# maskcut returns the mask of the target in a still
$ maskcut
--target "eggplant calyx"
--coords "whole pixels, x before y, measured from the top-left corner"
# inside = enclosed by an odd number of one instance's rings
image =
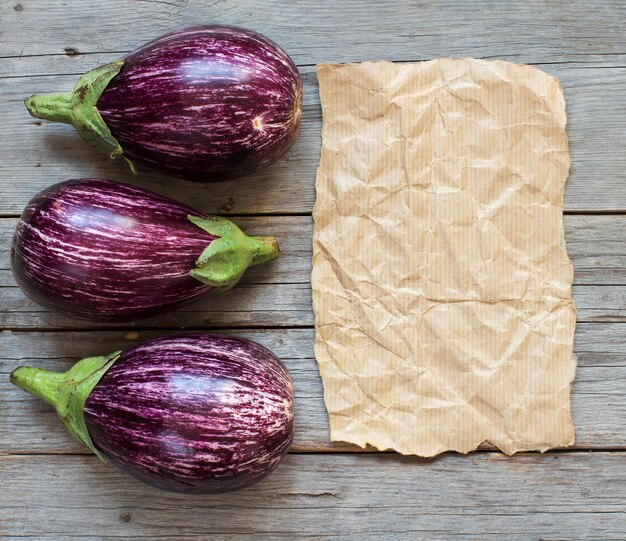
[[[202,282],[218,289],[218,293],[224,293],[233,287],[240,279],[248,267],[271,261],[280,255],[280,248],[275,237],[267,236],[251,237],[244,234],[236,225],[225,218],[216,216],[200,217],[189,215],[188,219],[194,224],[216,238],[205,249],[196,261],[197,267],[190,271],[190,275]]]
[[[72,92],[45,94],[36,94],[25,100],[25,106],[33,117],[73,125],[80,136],[93,147],[106,152],[113,159],[121,155],[127,162],[134,174],[136,172],[134,165],[124,154],[120,144],[115,138],[101,116],[97,108],[97,101],[110,82],[121,70],[124,64],[122,60],[99,66],[80,77]]]
[[[107,356],[93,357],[82,359],[66,372],[55,372],[27,366],[20,367],[13,371],[10,377],[12,383],[22,389],[42,399],[56,408],[58,414],[67,429],[76,439],[84,444],[97,456],[104,461],[102,454],[96,449],[92,441],[85,423],[83,411],[87,398],[100,379],[119,357],[121,350]]]

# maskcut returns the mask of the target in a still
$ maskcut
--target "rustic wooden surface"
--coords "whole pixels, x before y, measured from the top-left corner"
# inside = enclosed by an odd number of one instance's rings
[[[0,7],[0,335],[0,539],[89,540],[112,539],[144,540],[215,539],[233,540],[350,539],[509,539],[626,540],[626,21],[626,4],[621,0],[442,1],[288,0],[84,0],[73,2],[42,0],[1,0]],[[566,239],[575,271],[574,295],[579,312],[575,348],[580,362],[571,400],[578,441],[572,450],[507,457],[487,449],[465,456],[450,454],[431,460],[404,458],[329,441],[321,385],[314,358],[309,274],[314,176],[319,154],[321,118],[314,64],[378,59],[413,61],[447,55],[498,58],[533,64],[559,77],[566,93],[572,168],[565,199]],[[264,343],[285,360],[295,380],[297,428],[293,451],[274,474],[248,490],[219,496],[189,497],[157,492],[98,462],[68,436],[48,407],[8,384],[8,373],[23,361],[59,370],[84,355],[104,353],[182,328],[223,329]],[[246,180],[207,186],[176,181],[153,174],[134,177],[123,166],[92,151],[66,126],[35,121],[24,110],[22,100],[33,92],[69,90],[78,75],[172,29],[203,22],[238,24],[265,33],[281,44],[299,65],[304,79],[305,105],[301,135],[293,150],[280,163]],[[248,232],[276,234],[284,250],[279,260],[249,272],[240,287],[217,301],[203,301],[164,317],[124,326],[88,324],[51,315],[24,297],[10,275],[8,249],[17,217],[30,197],[51,183],[77,176],[103,176],[137,183],[211,212],[229,212]]]

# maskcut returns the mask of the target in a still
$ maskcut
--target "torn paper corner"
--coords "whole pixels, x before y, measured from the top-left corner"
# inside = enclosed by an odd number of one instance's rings
[[[488,441],[507,453],[572,445],[575,437],[570,413],[570,388],[575,372],[573,341],[576,311],[571,294],[572,268],[566,252],[562,219],[564,187],[570,166],[564,99],[557,79],[535,68],[499,61],[443,59],[413,64],[371,63],[318,66],[323,118],[321,162],[317,171],[312,283],[316,325],[315,352],[322,375],[332,439],[428,457],[447,450],[467,452]]]

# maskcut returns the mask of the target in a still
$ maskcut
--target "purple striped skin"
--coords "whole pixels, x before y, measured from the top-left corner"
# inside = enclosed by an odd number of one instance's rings
[[[196,259],[215,237],[189,222],[187,215],[201,216],[198,212],[176,202],[136,187],[101,179],[77,179],[54,185],[35,196],[24,210],[13,239],[11,258],[13,273],[18,284],[27,295],[40,305],[75,318],[102,321],[125,321],[152,316],[193,301],[214,288],[188,275]]]
[[[99,113],[128,158],[142,162],[170,175],[196,181],[214,181],[248,174],[271,163],[288,151],[297,137],[302,105],[302,83],[297,69],[287,54],[269,39],[248,30],[224,26],[199,26],[181,30],[156,39],[126,57],[122,70],[108,85],[96,103]]]
[[[272,471],[286,454],[293,437],[293,385],[287,369],[270,351],[256,343],[222,335],[183,334],[158,338],[123,353],[98,382],[87,398],[84,409],[85,422],[94,445],[105,457],[128,473],[157,488],[179,492],[198,493],[219,492],[243,487],[260,479]]]

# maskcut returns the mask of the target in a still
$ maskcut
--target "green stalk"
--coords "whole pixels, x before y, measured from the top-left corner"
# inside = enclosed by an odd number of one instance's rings
[[[78,362],[66,372],[55,372],[27,366],[20,367],[13,371],[10,377],[11,382],[18,387],[43,400],[54,407],[65,426],[72,435],[95,453],[100,459],[104,460],[101,454],[94,446],[85,423],[83,411],[86,399],[100,379],[119,357],[121,352],[117,351],[108,356],[86,358]]]
[[[280,249],[276,238],[272,236],[259,236],[251,238],[259,244],[255,244],[256,251],[251,262],[250,266],[253,266],[267,262],[277,258],[280,253]]]
[[[190,272],[191,276],[207,284],[218,288],[220,293],[226,292],[238,282],[248,267],[264,263],[275,259],[281,252],[276,238],[269,236],[250,237],[244,234],[235,224],[224,218],[216,216],[206,217],[198,217],[189,215],[188,219],[194,224],[210,234],[219,238],[212,241],[196,261],[197,268]]]
[[[13,384],[48,403],[56,408],[59,398],[59,387],[62,382],[64,377],[64,373],[53,372],[42,369],[27,366],[23,366],[18,368],[11,374],[10,379]]]
[[[25,101],[25,105],[31,115],[37,118],[69,124],[74,126],[79,135],[94,148],[107,152],[112,159],[121,156],[127,161],[132,171],[136,172],[133,163],[123,155],[123,151],[120,144],[113,136],[101,116],[97,108],[97,102],[109,83],[122,69],[125,61],[121,60],[100,66],[84,74],[77,82],[72,92],[33,95]]]
[[[24,102],[32,116],[43,119],[73,125],[73,107],[72,98],[73,94],[69,92],[56,93],[33,95]]]

